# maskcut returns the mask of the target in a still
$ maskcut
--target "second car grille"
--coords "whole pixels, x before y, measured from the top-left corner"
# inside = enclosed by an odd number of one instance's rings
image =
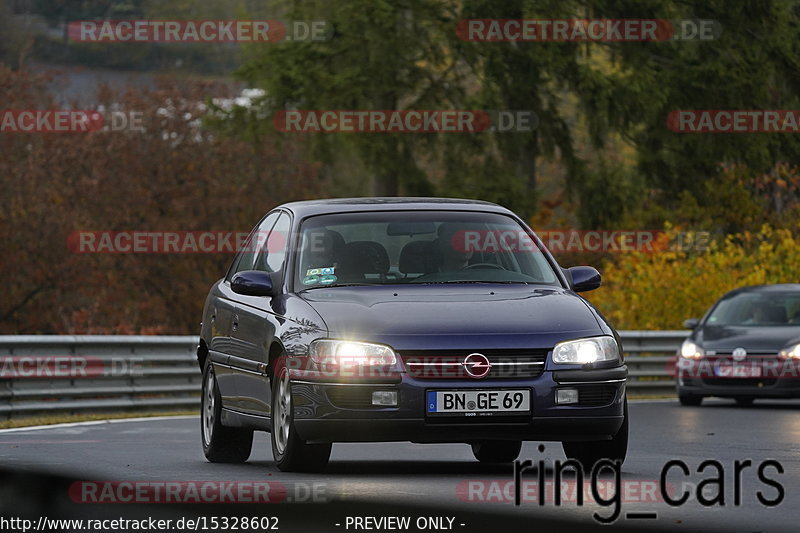
[[[466,357],[473,353],[479,353],[483,355],[489,360],[491,367],[488,374],[480,379],[509,379],[532,378],[538,377],[543,371],[548,349],[522,349],[520,350],[429,350],[403,351],[399,352],[407,373],[412,377],[419,379],[471,379],[463,364]]]
[[[774,386],[778,380],[774,378],[703,378],[703,383],[710,386],[743,387],[765,387]]]

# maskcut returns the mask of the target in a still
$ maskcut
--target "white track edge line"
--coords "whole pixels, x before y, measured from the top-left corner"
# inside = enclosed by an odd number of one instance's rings
[[[112,423],[120,423],[150,421],[158,421],[180,419],[186,419],[197,418],[197,415],[176,415],[174,416],[165,416],[143,417],[112,419],[53,424],[45,425],[0,429],[0,433],[4,433],[33,431],[49,429],[55,429],[98,425]]]

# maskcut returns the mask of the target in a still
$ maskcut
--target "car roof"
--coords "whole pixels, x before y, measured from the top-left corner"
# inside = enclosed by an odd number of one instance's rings
[[[424,197],[365,197],[361,198],[337,198],[302,201],[286,203],[280,206],[292,212],[300,218],[321,214],[351,212],[375,211],[426,210],[474,211],[514,214],[507,209],[494,203],[484,201],[467,199]]]
[[[724,297],[728,297],[745,292],[763,292],[767,293],[772,292],[800,291],[800,284],[794,283],[788,283],[784,284],[771,284],[748,286],[738,288],[728,292]]]

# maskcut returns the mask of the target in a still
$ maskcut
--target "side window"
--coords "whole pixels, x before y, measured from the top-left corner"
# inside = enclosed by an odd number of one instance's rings
[[[269,234],[262,248],[259,260],[256,269],[271,272],[276,272],[281,270],[286,256],[291,222],[290,218],[286,213],[282,213]]]
[[[230,280],[234,274],[241,271],[258,269],[255,267],[261,245],[264,241],[281,213],[276,212],[270,214],[252,231],[244,245],[243,249],[240,251],[233,264],[226,279]]]

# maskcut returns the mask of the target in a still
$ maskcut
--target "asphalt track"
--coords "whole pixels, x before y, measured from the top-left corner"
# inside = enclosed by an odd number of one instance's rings
[[[21,482],[20,472],[55,474],[68,482],[43,481],[60,501],[76,504],[76,493],[63,494],[74,480],[136,481],[140,482],[213,481],[269,482],[281,488],[281,502],[270,505],[206,505],[203,512],[248,513],[284,517],[279,531],[390,531],[374,521],[356,529],[355,516],[411,515],[411,527],[398,531],[420,531],[414,521],[421,515],[442,519],[424,524],[425,530],[484,531],[493,523],[495,532],[516,530],[527,523],[526,531],[594,529],[598,524],[593,514],[610,517],[617,507],[615,502],[603,505],[588,500],[577,506],[573,484],[565,483],[560,507],[553,503],[554,486],[547,484],[545,503],[540,505],[534,491],[537,486],[537,469],[524,474],[520,506],[514,504],[512,467],[477,464],[466,445],[418,445],[407,443],[335,444],[329,467],[321,474],[286,474],[273,467],[267,433],[257,433],[253,453],[247,465],[210,464],[203,458],[199,441],[199,419],[192,417],[106,422],[0,431],[0,462],[13,476],[6,475],[0,489],[2,517],[12,514],[27,498],[13,487]],[[621,530],[640,531],[663,529],[680,531],[785,532],[800,530],[800,401],[758,401],[752,407],[739,407],[728,401],[706,401],[702,407],[682,407],[673,401],[632,403],[629,454],[622,472],[618,518],[603,531]],[[552,461],[564,459],[559,444],[526,443],[519,459],[544,460],[547,480],[553,479]],[[671,507],[660,495],[660,472],[671,459],[685,462],[690,475],[673,466],[665,482],[671,498],[677,498],[686,488],[690,496],[685,504]],[[117,504],[93,504],[89,502],[73,506],[81,512],[102,508],[104,513],[123,516],[134,507]],[[704,480],[720,476],[717,466],[708,466],[699,474],[697,468],[706,460],[718,460],[725,480],[721,487],[708,482],[703,490],[697,488]],[[613,499],[614,476],[609,473],[599,476],[599,497]],[[724,504],[701,505],[699,500],[723,493]],[[736,476],[735,462],[748,459],[753,463]],[[53,501],[51,496],[35,512],[49,512]],[[137,508],[141,513],[156,508],[146,503]],[[758,466],[764,464],[763,476],[771,482],[758,479]],[[60,516],[70,516],[71,510],[60,508]],[[736,506],[736,478],[739,482],[739,502]],[[760,503],[758,493],[770,504]]]

